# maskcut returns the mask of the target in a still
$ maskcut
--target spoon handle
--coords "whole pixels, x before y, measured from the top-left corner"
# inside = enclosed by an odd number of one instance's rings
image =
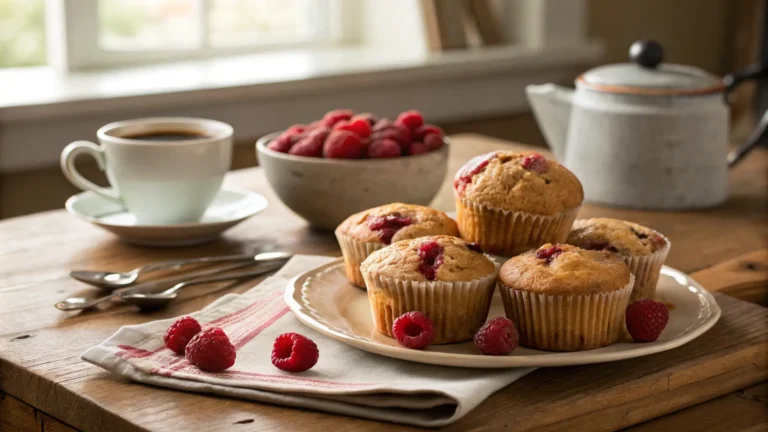
[[[182,288],[194,285],[223,281],[239,279],[258,276],[272,271],[284,265],[281,263],[276,263],[259,265],[257,268],[252,270],[238,273],[233,273],[201,278],[179,283],[168,289],[158,294],[160,295],[172,295]]]
[[[209,263],[249,260],[254,258],[255,254],[240,254],[236,255],[215,256],[184,259],[178,259],[152,263],[147,264],[132,271],[132,273],[143,274],[166,269],[176,269],[187,265]]]

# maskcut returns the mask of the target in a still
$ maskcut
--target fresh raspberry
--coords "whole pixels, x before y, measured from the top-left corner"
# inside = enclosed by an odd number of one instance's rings
[[[429,151],[436,150],[440,148],[444,145],[444,141],[443,137],[439,136],[440,135],[430,133],[426,135],[423,141]]]
[[[410,131],[415,130],[420,127],[424,124],[424,119],[422,115],[419,111],[415,110],[411,110],[400,113],[395,122],[396,124],[400,124],[406,127]]]
[[[526,169],[540,174],[548,171],[549,169],[546,159],[541,155],[537,153],[533,153],[526,156],[522,159],[522,166]]]
[[[378,120],[379,122],[379,117],[371,113],[363,113],[355,116],[356,117],[362,118],[369,122],[369,123],[372,127],[377,124]]]
[[[367,156],[370,158],[386,158],[401,157],[401,147],[396,141],[388,138],[372,141],[369,145],[367,151]]]
[[[626,308],[626,327],[634,341],[639,342],[652,342],[657,340],[669,321],[669,314],[666,305],[660,302],[648,299],[634,301]]]
[[[323,153],[323,146],[326,139],[329,135],[329,129],[325,127],[317,127],[297,141],[289,151],[289,154],[300,156],[313,157],[321,157]]]
[[[271,150],[283,153],[288,153],[290,150],[293,144],[291,137],[285,135],[281,135],[271,141],[266,147]]]
[[[201,331],[201,326],[198,321],[191,317],[185,316],[177,320],[168,328],[164,337],[165,346],[178,354],[184,354],[185,348],[192,338]]]
[[[391,139],[397,142],[403,150],[407,150],[412,141],[411,135],[409,131],[401,125],[391,124],[387,127],[379,129],[379,124],[383,123],[386,120],[381,120],[375,127],[371,135],[371,140]]]
[[[474,336],[474,342],[483,354],[490,355],[506,355],[513,351],[518,345],[519,339],[519,334],[514,325],[514,322],[504,317],[497,317],[488,321],[478,330]]]
[[[425,153],[429,152],[429,150],[425,143],[419,142],[414,142],[412,143],[411,143],[408,149],[408,153],[411,155],[416,155]]]
[[[393,121],[387,118],[383,118],[378,120],[372,128],[373,132],[381,131],[389,128],[394,125]]]
[[[472,181],[473,176],[480,173],[485,169],[492,159],[496,158],[496,153],[491,153],[478,156],[469,161],[458,171],[454,180],[454,188],[459,194],[463,193],[466,188]]]
[[[469,242],[468,244],[467,242],[467,248],[475,252],[483,254],[483,250],[482,247],[478,244],[473,242]]]
[[[221,328],[213,327],[202,331],[193,338],[186,347],[186,358],[190,363],[207,372],[217,372],[222,371],[230,367],[235,363],[236,355],[236,351],[226,334]]]
[[[436,134],[442,139],[445,135],[443,130],[439,127],[434,125],[426,124],[419,127],[412,132],[413,139],[419,141],[423,141],[426,136],[430,134]]]
[[[323,147],[323,155],[325,158],[356,159],[362,158],[366,151],[366,146],[361,137],[351,132],[344,130],[334,130],[328,137]]]
[[[323,124],[330,127],[334,126],[337,123],[342,120],[348,120],[354,116],[354,112],[350,110],[344,109],[340,109],[327,112],[323,118]]]
[[[421,258],[421,262],[418,268],[419,272],[428,280],[431,281],[435,280],[437,271],[444,261],[444,256],[442,255],[444,248],[435,241],[433,240],[428,240],[421,244],[417,252],[418,256]]]
[[[308,130],[313,130],[318,127],[326,127],[323,122],[323,120],[316,120],[306,126],[305,131]]]
[[[392,330],[395,338],[399,344],[407,348],[420,350],[426,348],[432,341],[434,337],[434,324],[426,315],[418,311],[412,311],[404,314],[395,319]]]
[[[291,137],[294,136],[302,134],[304,131],[308,129],[307,127],[301,124],[296,124],[289,127],[289,128],[284,131],[282,135]]]
[[[359,136],[363,138],[367,138],[371,135],[372,131],[370,124],[367,119],[361,118],[356,116],[351,119],[347,121],[341,121],[336,124],[333,128],[335,130],[346,130],[354,133]]]
[[[536,258],[542,259],[546,259],[547,264],[549,264],[558,256],[563,252],[561,248],[556,246],[549,246],[551,247],[544,248],[537,250],[536,255],[535,253]]]
[[[273,365],[279,369],[289,372],[302,372],[311,368],[317,363],[319,356],[319,351],[315,343],[310,339],[302,335],[295,333],[285,333],[280,335],[275,339],[271,359]]]

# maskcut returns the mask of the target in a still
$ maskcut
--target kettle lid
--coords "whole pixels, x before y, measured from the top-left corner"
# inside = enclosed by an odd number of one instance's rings
[[[587,71],[577,78],[577,86],[603,92],[644,95],[689,96],[724,92],[726,87],[721,78],[714,76],[697,67],[673,64],[662,64],[663,56],[663,50],[660,44],[654,41],[637,41],[630,46],[629,55],[633,63],[625,63],[601,66]]]

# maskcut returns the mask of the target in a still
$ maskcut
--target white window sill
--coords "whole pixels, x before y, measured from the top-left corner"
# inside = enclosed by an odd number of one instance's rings
[[[275,53],[60,75],[47,68],[23,69],[0,71],[0,172],[20,170],[55,164],[61,148],[74,139],[93,139],[95,131],[101,124],[121,118],[163,115],[186,115],[210,117],[231,123],[236,129],[236,138],[247,138],[284,127],[292,123],[309,121],[328,109],[343,107],[391,115],[402,109],[418,108],[436,122],[496,113],[528,110],[522,89],[528,84],[568,79],[588,65],[598,62],[602,54],[602,46],[592,42],[534,49],[518,46],[487,48],[434,55],[356,48],[339,48],[318,52],[298,51]]]

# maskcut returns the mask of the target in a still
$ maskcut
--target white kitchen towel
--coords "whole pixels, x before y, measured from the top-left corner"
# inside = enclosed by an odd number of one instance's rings
[[[224,296],[199,312],[191,314],[206,328],[216,326],[223,328],[237,349],[237,360],[233,367],[221,373],[205,373],[193,366],[183,357],[164,347],[163,335],[174,319],[150,322],[140,325],[122,327],[109,339],[85,352],[81,358],[129,380],[186,391],[214,394],[268,403],[312,409],[384,421],[431,427],[449,424],[461,418],[493,393],[534,370],[534,368],[502,369],[476,369],[443,367],[409,362],[385,357],[359,350],[326,337],[301,324],[288,309],[283,299],[285,288],[290,279],[310,269],[328,262],[334,258],[312,256],[295,256],[277,273],[242,295],[230,294]],[[287,332],[298,332],[312,339],[318,346],[320,354],[318,363],[311,370],[301,373],[286,373],[271,365],[272,344],[278,335]]]

